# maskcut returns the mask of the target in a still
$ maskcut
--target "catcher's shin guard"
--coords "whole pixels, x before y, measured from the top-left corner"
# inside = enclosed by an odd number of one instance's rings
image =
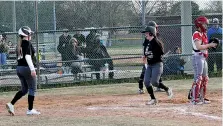
[[[197,80],[196,81],[195,85],[193,85],[192,90],[192,101],[199,102],[199,100],[200,88],[202,80],[202,76],[199,76]]]
[[[208,76],[204,76],[202,79],[201,86],[203,90],[204,91],[200,90],[203,91],[201,93],[203,98],[206,98],[206,94],[208,81],[209,80]]]

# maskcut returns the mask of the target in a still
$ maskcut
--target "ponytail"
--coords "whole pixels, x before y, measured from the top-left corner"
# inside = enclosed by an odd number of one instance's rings
[[[164,44],[160,39],[156,38],[154,39],[156,39],[158,44],[161,48],[164,53]]]
[[[19,36],[19,38],[17,44],[17,53],[18,59],[19,59],[23,57],[21,45],[22,43],[23,36]]]

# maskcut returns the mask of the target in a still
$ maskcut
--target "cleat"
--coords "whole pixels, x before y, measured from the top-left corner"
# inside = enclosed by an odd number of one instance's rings
[[[167,92],[166,92],[168,96],[169,100],[170,99],[173,97],[173,93],[171,88],[169,88]]]
[[[139,89],[138,94],[144,94],[146,92],[142,89]]]
[[[157,87],[155,91],[156,92],[162,92],[162,90],[161,89]]]
[[[14,105],[10,104],[12,103],[8,103],[7,102],[6,107],[10,115],[14,116],[15,114],[14,109]]]
[[[210,104],[211,102],[209,99],[205,98],[204,97],[203,103],[206,104]]]
[[[34,109],[30,110],[27,110],[27,113],[25,114],[30,115],[38,115],[42,114],[38,111]]]
[[[204,103],[201,101],[192,101],[191,103],[194,105],[202,105]]]
[[[155,105],[159,102],[155,99],[152,99],[145,104],[147,105]]]

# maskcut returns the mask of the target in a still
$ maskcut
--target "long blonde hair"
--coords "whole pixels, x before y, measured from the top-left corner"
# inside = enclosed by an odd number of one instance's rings
[[[17,51],[18,59],[19,59],[23,56],[22,53],[22,48],[21,47],[23,36],[19,36],[17,43]]]

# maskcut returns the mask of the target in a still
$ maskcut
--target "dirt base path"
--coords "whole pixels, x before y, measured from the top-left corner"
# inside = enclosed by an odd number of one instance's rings
[[[0,125],[34,125],[39,125],[43,126],[56,125],[101,126],[107,125],[108,126],[124,125],[128,126],[143,125],[160,126],[158,125],[167,126],[217,126],[221,126],[222,122],[222,94],[221,83],[216,84],[215,82],[219,81],[219,78],[212,78],[210,81],[207,97],[211,99],[211,104],[195,105],[190,104],[187,99],[188,88],[190,87],[190,80],[166,81],[166,84],[173,87],[174,95],[173,99],[169,100],[165,92],[156,92],[155,94],[159,102],[158,104],[149,106],[144,104],[149,100],[148,94],[143,94],[141,95],[137,94],[137,83],[105,85],[88,86],[65,88],[41,90],[39,92],[35,102],[35,107],[43,113],[39,116],[32,116],[27,118],[25,114],[27,107],[27,98],[22,98],[15,106],[16,115],[11,118],[5,109],[5,104],[14,96],[15,92],[1,93],[0,104]]]

